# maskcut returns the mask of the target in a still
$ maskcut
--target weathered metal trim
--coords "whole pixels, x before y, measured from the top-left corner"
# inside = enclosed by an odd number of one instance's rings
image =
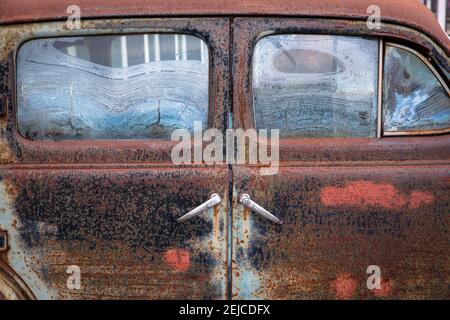
[[[386,137],[393,136],[404,136],[425,135],[430,135],[445,134],[450,133],[450,128],[446,128],[444,129],[423,130],[418,130],[398,131],[384,131],[383,136],[388,136]]]
[[[450,90],[446,83],[439,73],[434,67],[423,55],[411,48],[395,43],[391,42],[387,42],[385,46],[390,46],[396,48],[402,49],[412,54],[421,60],[432,72],[446,91],[450,97]],[[383,132],[383,136],[396,136],[419,135],[426,135],[443,134],[450,133],[450,127],[448,128],[424,130],[386,131]]]
[[[382,117],[383,95],[383,83],[384,55],[384,43],[382,39],[380,39],[379,42],[379,51],[378,74],[378,81],[377,104],[377,138],[381,138],[382,134],[382,125],[383,121]]]
[[[162,171],[173,168],[173,165],[133,164],[62,164],[58,165],[36,164],[14,164],[12,165],[2,165],[1,170],[6,173],[10,173],[15,171],[44,172],[55,170],[60,172],[69,171],[85,171],[94,170],[98,172],[114,170],[118,171],[123,170],[130,172],[136,172],[144,170],[160,170]],[[330,161],[326,160],[316,161],[281,161],[279,167],[356,167],[379,166],[388,166],[392,167],[405,166],[423,166],[450,165],[450,159],[445,160],[340,160]],[[228,165],[217,165],[214,167],[206,166],[182,166],[176,167],[180,170],[215,169],[226,169]],[[256,165],[247,164],[245,166],[259,168],[264,166],[256,164]]]
[[[54,169],[63,170],[105,170],[117,169],[138,170],[146,169],[161,170],[170,169],[175,167],[180,170],[187,169],[195,170],[196,169],[223,169],[227,168],[227,164],[216,164],[212,166],[207,164],[182,164],[174,166],[174,164],[170,162],[166,162],[164,163],[77,163],[72,163],[50,164],[42,163],[30,164],[26,163],[22,164],[5,164],[0,166],[0,170],[50,170]]]
[[[284,161],[279,164],[279,168],[309,167],[322,168],[337,167],[341,168],[350,167],[354,168],[365,167],[417,167],[440,166],[450,166],[450,160],[429,160],[431,161],[423,160],[401,161],[367,161],[363,160],[349,161],[344,160],[342,161],[307,161],[303,162],[297,161]],[[247,164],[246,167],[251,168],[259,169],[263,166],[257,165],[253,165]]]
[[[32,292],[22,279],[7,265],[0,260],[0,300],[3,298],[2,295],[7,299],[22,300],[35,300],[36,298]],[[8,291],[10,296],[5,296],[1,291]],[[1,286],[5,286],[4,288]]]

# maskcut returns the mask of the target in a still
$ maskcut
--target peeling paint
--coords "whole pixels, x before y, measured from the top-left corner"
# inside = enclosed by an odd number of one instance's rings
[[[417,209],[423,205],[429,205],[434,201],[434,197],[430,192],[420,191],[413,191],[408,195],[403,194],[391,184],[381,183],[375,183],[368,181],[353,181],[348,183],[343,187],[334,187],[328,186],[321,189],[321,202],[326,206],[345,206],[358,207],[362,209],[366,209],[370,207],[379,207],[389,209],[400,209],[407,206],[411,209]]]
[[[182,249],[170,249],[166,251],[165,256],[165,260],[168,265],[175,270],[179,272],[184,272],[189,269],[190,263],[190,254],[188,250]]]
[[[446,284],[446,276],[450,270],[448,245],[449,241],[450,184],[446,178],[450,175],[449,166],[417,166],[405,167],[392,165],[374,167],[348,165],[339,167],[327,166],[316,167],[302,166],[280,167],[278,176],[264,177],[259,175],[257,168],[239,167],[234,169],[235,193],[248,192],[253,200],[283,221],[282,227],[255,214],[245,215],[245,210],[236,205],[233,227],[236,238],[233,243],[233,293],[235,298],[268,299],[382,299],[445,298],[450,296]],[[380,290],[369,290],[366,286],[368,265],[380,265],[382,275],[389,275],[383,282]],[[343,190],[350,185],[352,192],[368,193],[365,204],[361,206],[352,193],[346,198],[342,196]],[[341,203],[342,198],[353,202],[329,206],[323,202],[323,189],[332,191],[328,198]],[[386,200],[386,187],[392,197]],[[247,220],[251,221],[249,229],[245,228]],[[245,230],[252,230],[247,237]],[[414,286],[414,280],[421,285]],[[352,185],[355,180],[358,184]]]
[[[33,269],[30,264],[31,260],[40,259],[39,253],[33,252],[34,258],[27,254],[26,247],[20,236],[19,230],[22,226],[15,218],[15,211],[13,198],[11,198],[12,188],[11,181],[4,179],[0,183],[0,229],[8,230],[10,251],[9,249],[7,256],[7,260],[10,267],[18,274],[31,290],[37,299],[54,299],[58,297],[57,293],[53,291],[46,285],[44,280]]]

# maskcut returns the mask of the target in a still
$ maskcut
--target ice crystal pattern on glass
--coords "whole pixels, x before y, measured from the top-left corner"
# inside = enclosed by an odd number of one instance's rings
[[[193,36],[185,36],[185,45],[177,48],[187,50],[192,47],[202,48],[202,57],[199,52],[194,59],[189,59],[188,54],[173,54],[173,59],[164,59],[168,54],[157,50],[166,42],[160,41],[158,35],[148,35],[145,42],[143,34],[131,36],[99,36],[33,40],[25,43],[20,49],[18,55],[17,83],[18,93],[18,127],[22,135],[33,140],[125,139],[170,139],[171,131],[181,128],[192,130],[194,121],[206,122],[208,107],[208,60],[206,46],[201,40]],[[180,41],[183,36],[166,35],[164,41]]]
[[[378,40],[354,37],[317,35],[276,35],[263,38],[256,45],[253,60],[253,90],[256,128],[280,129],[280,137],[376,137],[378,46]]]

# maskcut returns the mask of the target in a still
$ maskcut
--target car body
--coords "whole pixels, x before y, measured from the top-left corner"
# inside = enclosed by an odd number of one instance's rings
[[[382,120],[382,106],[389,93],[382,83],[387,50],[403,50],[420,59],[444,90],[444,121],[450,69],[450,41],[429,10],[416,0],[305,1],[284,0],[269,2],[261,0],[222,1],[133,1],[79,0],[81,29],[70,29],[67,24],[69,1],[3,0],[0,6],[0,95],[3,103],[0,124],[0,298],[75,299],[449,299],[450,136],[448,128],[422,124],[409,130],[394,122],[388,128]],[[269,36],[282,36],[283,46],[303,42],[289,35],[299,35],[312,41],[346,41],[351,36],[356,48],[369,49],[374,58],[358,57],[372,66],[362,70],[363,64],[344,64],[347,73],[365,79],[369,73],[375,75],[369,83],[373,118],[359,110],[359,121],[370,125],[370,134],[361,126],[361,133],[352,137],[353,127],[331,137],[325,124],[322,131],[294,132],[280,137],[280,166],[276,175],[261,175],[259,165],[239,164],[174,164],[170,156],[176,142],[139,135],[114,138],[108,130],[103,136],[83,135],[92,125],[83,124],[83,130],[59,129],[59,109],[41,110],[55,100],[62,101],[66,95],[46,99],[53,91],[66,92],[65,79],[81,89],[87,78],[71,78],[72,71],[53,84],[52,79],[63,72],[65,64],[51,74],[43,67],[30,72],[25,63],[37,58],[26,44],[62,41],[68,37],[119,36],[126,35],[155,35],[196,36],[206,45],[209,59],[199,58],[208,73],[190,76],[197,66],[186,67],[180,84],[190,88],[182,103],[205,83],[199,92],[208,109],[203,124],[223,132],[230,128],[252,129],[258,126],[255,114],[265,116],[269,110],[254,111],[254,105],[266,100],[266,107],[279,102],[279,110],[290,110],[284,90],[273,102],[270,83],[283,76],[280,86],[302,80],[301,71],[289,75],[293,67],[283,61],[258,82],[254,73],[255,47]],[[253,213],[239,201],[244,193],[283,221],[282,226]],[[176,219],[210,198],[211,194],[218,194],[222,201],[196,218],[180,223]],[[342,87],[333,74],[340,70],[338,62],[319,81],[335,93]],[[374,290],[366,287],[372,265],[381,269],[381,286]],[[381,28],[368,28],[373,3],[381,9]],[[81,286],[75,289],[69,285],[75,269],[81,276]],[[86,87],[102,93],[101,81],[96,78]],[[264,128],[282,122],[276,114],[264,122]],[[122,104],[134,97],[125,92],[126,98],[108,96],[107,100],[122,99]],[[348,117],[339,113],[335,133]],[[42,84],[35,97],[26,89]],[[162,83],[159,89],[169,96],[175,95]],[[294,48],[304,58],[312,51]],[[351,49],[343,57],[335,56],[341,62],[353,53]],[[51,118],[51,126],[41,128],[41,123]],[[98,131],[111,127],[109,118]],[[91,108],[78,118],[89,118]],[[257,96],[256,83],[261,83],[261,94]],[[285,122],[301,115],[288,114]],[[53,87],[42,85],[48,79]],[[328,109],[320,114],[330,117]],[[306,78],[314,78],[308,70]]]

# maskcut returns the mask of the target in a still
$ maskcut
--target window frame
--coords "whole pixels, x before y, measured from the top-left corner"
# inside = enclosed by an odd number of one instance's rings
[[[450,133],[450,127],[442,129],[432,129],[410,130],[388,131],[384,131],[384,107],[383,103],[384,91],[384,77],[385,57],[386,49],[388,46],[405,50],[420,59],[427,67],[437,79],[449,96],[450,98],[450,90],[442,77],[430,62],[421,54],[417,51],[411,48],[392,41],[385,41],[383,38],[372,37],[378,41],[379,50],[378,55],[377,95],[377,108],[376,112],[377,116],[376,123],[376,138],[381,138],[385,137],[398,136],[430,135]],[[252,96],[252,106],[253,124],[254,128],[257,128],[255,112],[256,112],[255,98],[253,95],[253,67],[255,48],[261,40],[269,36],[296,35],[296,34],[303,35],[307,33],[283,33],[269,34],[258,38],[253,47],[251,70]],[[353,35],[321,34],[319,35],[338,36],[346,36],[359,37]],[[306,138],[307,137],[294,137],[292,139]],[[349,136],[344,138],[357,138],[355,137]],[[325,138],[320,136],[315,138]],[[366,137],[370,139],[374,137]]]
[[[255,129],[253,116],[252,73],[251,65],[254,46],[259,39],[267,35],[292,33],[305,34],[323,34],[346,35],[377,38],[387,41],[402,43],[414,48],[428,58],[433,65],[439,66],[438,70],[443,72],[450,67],[450,60],[448,51],[435,39],[424,33],[403,25],[382,22],[380,29],[368,30],[366,20],[337,19],[328,17],[317,18],[301,17],[284,17],[278,16],[266,17],[244,16],[234,18],[231,48],[232,74],[231,90],[232,94],[232,123],[234,128],[246,130]],[[400,163],[446,161],[450,156],[450,134],[443,135],[397,136],[378,138],[365,138],[357,137],[339,138],[279,138],[280,165],[284,166],[335,165],[339,166],[347,164],[356,165],[362,165],[386,163]]]
[[[222,57],[229,57],[229,19],[224,17],[197,17],[163,18],[115,18],[87,19],[81,21],[81,29],[69,30],[65,21],[40,22],[16,25],[1,26],[0,31],[0,36],[6,40],[0,44],[0,65],[5,68],[3,85],[4,89],[0,88],[0,94],[6,93],[6,114],[3,119],[4,139],[11,149],[8,155],[14,162],[26,164],[57,164],[124,163],[145,163],[172,165],[171,156],[171,150],[179,141],[141,139],[131,140],[62,140],[58,141],[46,140],[28,140],[18,132],[17,115],[17,85],[16,81],[17,55],[20,46],[28,40],[45,38],[134,34],[165,33],[173,33],[193,35],[203,40],[207,44],[209,58],[208,113],[205,128],[216,128],[224,132],[228,126],[229,98],[229,65],[227,60]]]

